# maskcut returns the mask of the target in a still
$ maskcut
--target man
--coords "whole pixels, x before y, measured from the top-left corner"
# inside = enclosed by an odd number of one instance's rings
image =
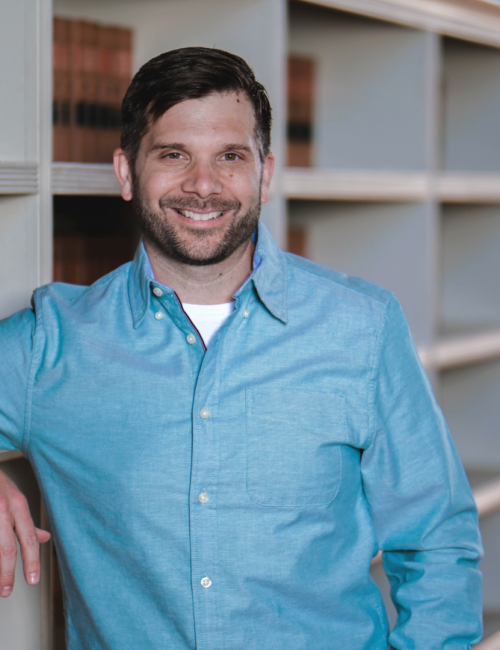
[[[115,168],[124,199],[133,201],[145,237],[134,260],[87,288],[57,284],[36,290],[32,307],[0,323],[0,446],[24,451],[39,478],[59,555],[64,587],[69,650],[139,648],[280,650],[383,649],[465,649],[480,637],[480,545],[475,507],[464,473],[418,358],[399,304],[387,291],[280,251],[259,221],[260,204],[267,201],[273,168],[270,140],[271,111],[266,94],[243,59],[219,50],[188,48],[163,54],[146,64],[134,78],[123,103],[122,147],[115,154]],[[38,582],[36,531],[15,487],[3,478],[1,594],[11,593],[14,558],[4,551],[20,539],[27,580]],[[369,575],[370,561],[381,548],[399,619],[391,635],[379,593]]]

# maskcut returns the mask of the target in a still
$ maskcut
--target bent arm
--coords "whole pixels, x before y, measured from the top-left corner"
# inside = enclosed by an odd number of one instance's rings
[[[0,449],[19,450],[23,447],[26,396],[32,351],[32,344],[35,322],[32,310],[24,310],[7,319],[0,322]],[[8,597],[13,589],[17,550],[16,537],[20,544],[26,582],[33,585],[38,583],[40,571],[39,552],[39,543],[47,542],[51,535],[45,531],[35,528],[26,499],[6,474],[0,471],[0,597]]]
[[[363,483],[380,547],[384,552],[384,566],[391,585],[391,596],[398,613],[397,623],[389,638],[390,645],[397,650],[411,647],[420,650],[467,649],[481,637],[481,575],[477,568],[482,552],[475,504],[463,469],[442,415],[420,362],[399,304],[394,299],[389,305],[374,382],[372,431],[374,436],[362,459]]]

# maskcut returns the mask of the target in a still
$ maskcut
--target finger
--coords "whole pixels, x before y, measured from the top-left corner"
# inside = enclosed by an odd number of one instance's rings
[[[42,530],[44,529],[35,528],[39,543],[45,543],[50,540],[51,536],[51,535],[48,531]]]
[[[39,547],[39,542],[37,534],[29,509],[26,498],[21,493],[17,493],[15,496],[11,497],[11,503],[13,514],[15,531],[21,547],[21,554],[23,562],[24,574],[26,582],[31,585],[35,585],[39,582],[40,570]]]
[[[15,567],[17,555],[17,545],[7,501],[4,497],[0,497],[0,597],[8,597],[12,592],[14,584]]]

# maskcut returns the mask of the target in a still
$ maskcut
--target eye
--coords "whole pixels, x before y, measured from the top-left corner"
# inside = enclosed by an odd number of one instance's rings
[[[181,155],[179,152],[169,152],[171,153],[168,153],[163,157],[171,160],[176,160],[180,159]]]
[[[235,153],[225,153],[224,156],[225,160],[230,161],[235,161],[240,157]]]

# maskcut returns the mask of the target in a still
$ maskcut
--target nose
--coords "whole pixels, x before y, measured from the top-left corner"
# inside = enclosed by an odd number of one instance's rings
[[[222,192],[222,183],[220,179],[216,167],[209,161],[204,161],[200,160],[191,165],[185,178],[182,184],[182,190],[187,193],[196,193],[200,199],[205,199],[214,194],[218,194]]]

